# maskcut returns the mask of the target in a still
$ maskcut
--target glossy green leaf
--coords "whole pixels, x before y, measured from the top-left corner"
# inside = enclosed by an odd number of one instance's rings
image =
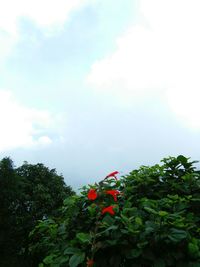
[[[82,243],[90,243],[91,239],[90,234],[86,233],[77,233],[76,236]]]
[[[73,257],[72,255],[69,261],[69,266],[72,267],[76,267],[80,264],[85,260],[85,254],[86,253],[82,252],[78,254],[74,254]]]
[[[81,250],[77,248],[71,247],[69,247],[65,249],[64,252],[64,256],[66,254],[70,254],[81,253]]]
[[[172,230],[171,228],[170,235],[169,233],[168,238],[174,242],[178,242],[186,238],[187,237],[187,233],[186,231],[173,228]]]

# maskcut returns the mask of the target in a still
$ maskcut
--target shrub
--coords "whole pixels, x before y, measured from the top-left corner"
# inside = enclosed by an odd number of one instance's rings
[[[88,266],[101,267],[105,266],[126,267],[153,266],[157,267],[172,266],[187,266],[196,267],[200,266],[200,173],[194,166],[195,161],[191,162],[183,156],[166,158],[162,160],[163,164],[150,167],[143,166],[118,180],[111,176],[98,183],[83,187],[79,196],[75,195],[65,200],[62,210],[62,217],[55,219],[42,220],[30,235],[30,253],[35,256],[42,249],[46,256],[40,264],[39,267],[67,267]]]

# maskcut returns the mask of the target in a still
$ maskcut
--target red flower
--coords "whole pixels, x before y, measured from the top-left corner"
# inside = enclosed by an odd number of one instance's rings
[[[95,189],[90,189],[88,193],[88,199],[93,200],[95,200],[97,198],[97,194]]]
[[[115,171],[111,173],[106,176],[105,179],[111,177],[113,177],[117,180],[116,174],[120,174],[119,173],[118,171]]]
[[[115,213],[113,209],[115,207],[111,206],[109,206],[107,207],[102,210],[102,214],[106,213],[110,213],[112,215],[116,214]]]
[[[92,259],[88,259],[87,262],[87,267],[92,267],[94,264],[94,260]]]
[[[117,195],[118,195],[121,193],[117,190],[107,190],[106,193],[112,195],[114,199],[114,201],[117,201]]]

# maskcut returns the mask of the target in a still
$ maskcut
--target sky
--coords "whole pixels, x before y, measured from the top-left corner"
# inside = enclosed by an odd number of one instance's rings
[[[118,170],[122,176],[142,165],[152,165],[160,162],[162,158],[181,154],[194,160],[200,160],[200,75],[200,32],[199,0],[89,0],[30,0],[6,1],[0,0],[0,159],[10,156],[16,166],[21,166],[25,160],[31,164],[42,163],[50,168],[56,168],[57,172],[64,176],[66,184],[76,189],[86,184],[91,184],[102,179],[109,173]]]

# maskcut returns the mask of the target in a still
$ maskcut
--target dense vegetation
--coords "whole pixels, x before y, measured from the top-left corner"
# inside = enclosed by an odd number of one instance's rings
[[[55,218],[59,216],[59,208],[63,205],[63,200],[74,193],[71,187],[65,185],[63,177],[58,175],[54,169],[50,170],[42,164],[31,165],[26,162],[19,168],[15,168],[11,159],[9,158],[5,158],[0,161],[0,188],[1,192],[0,197],[0,266],[5,267],[12,267],[37,266],[40,259],[30,257],[28,250],[29,238],[29,233],[36,225],[38,220],[46,219],[52,216]]]
[[[97,184],[82,187],[81,195],[75,195],[65,200],[60,217],[40,221],[30,235],[31,240],[30,251],[31,255],[37,257],[45,255],[39,266],[44,267],[75,267],[79,266],[98,267],[148,267],[183,266],[200,267],[200,172],[195,169],[193,162],[183,156],[172,157],[162,160],[163,164],[150,167],[143,166],[117,181],[112,174]]]
[[[72,189],[64,184],[63,177],[56,174],[55,170],[50,170],[41,164],[31,165],[25,163],[19,168],[14,168],[11,159],[3,159],[0,163],[0,186],[2,193],[0,197],[0,247],[1,259],[0,266],[10,267],[14,266],[51,267],[154,267],[176,266],[181,267],[200,267],[200,171],[196,170],[193,162],[183,156],[164,158],[161,165],[156,165],[151,167],[143,166],[127,175],[117,179],[117,172],[113,172],[100,182],[93,185],[84,186],[78,195],[73,193]]]

